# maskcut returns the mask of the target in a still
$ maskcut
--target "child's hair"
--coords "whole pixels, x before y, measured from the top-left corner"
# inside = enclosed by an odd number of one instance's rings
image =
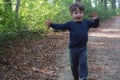
[[[69,10],[71,13],[72,14],[74,10],[75,12],[78,8],[79,10],[84,12],[84,5],[81,4],[77,2],[77,3],[72,4],[69,8]]]

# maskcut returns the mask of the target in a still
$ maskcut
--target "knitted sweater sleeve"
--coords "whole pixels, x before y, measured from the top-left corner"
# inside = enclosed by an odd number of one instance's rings
[[[49,26],[57,30],[65,30],[69,29],[70,23],[71,22],[65,22],[67,23],[59,24],[58,24],[53,23]]]

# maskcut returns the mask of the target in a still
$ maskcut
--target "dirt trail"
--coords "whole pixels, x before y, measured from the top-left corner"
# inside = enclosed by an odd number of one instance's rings
[[[110,20],[103,22],[101,25],[98,29],[92,29],[89,34],[89,40],[88,44],[89,50],[89,56],[88,54],[89,61],[88,59],[89,63],[89,80],[120,80],[120,16],[116,16],[118,17],[115,17]],[[57,63],[60,63],[57,65],[61,66],[60,70],[59,71],[59,78],[56,80],[73,80],[72,76],[71,75],[70,67],[69,66],[68,58],[67,49],[64,54],[62,56]]]

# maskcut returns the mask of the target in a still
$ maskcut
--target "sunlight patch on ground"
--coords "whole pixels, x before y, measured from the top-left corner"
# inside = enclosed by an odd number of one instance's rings
[[[105,44],[102,42],[90,42],[88,43],[93,44],[97,46]]]
[[[120,29],[104,29],[101,31],[108,32],[112,31],[119,32],[120,32]]]
[[[112,34],[108,33],[92,33],[88,36],[95,37],[100,37],[113,38],[120,38],[120,34],[114,34],[110,33]]]

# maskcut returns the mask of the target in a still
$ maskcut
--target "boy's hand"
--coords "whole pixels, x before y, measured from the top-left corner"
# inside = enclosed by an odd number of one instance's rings
[[[46,26],[49,26],[53,23],[49,20],[46,21]]]
[[[94,12],[91,14],[92,18],[93,19],[97,19],[98,17],[98,16],[97,12]]]

